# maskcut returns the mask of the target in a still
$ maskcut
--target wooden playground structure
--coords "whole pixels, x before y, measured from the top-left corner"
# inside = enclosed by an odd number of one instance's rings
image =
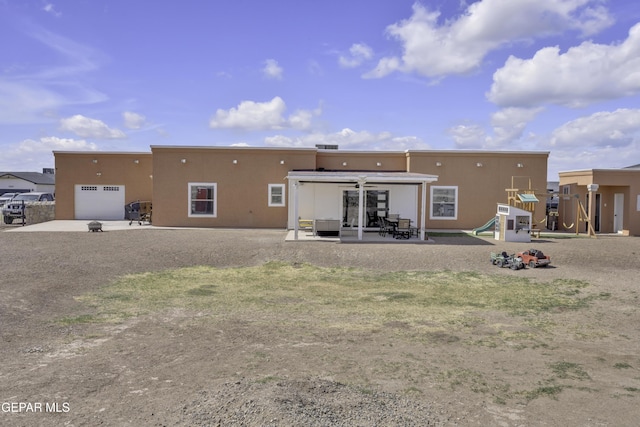
[[[560,193],[536,193],[536,190],[532,188],[531,177],[512,176],[511,184],[511,188],[506,189],[507,195],[507,203],[512,206],[528,211],[532,214],[532,229],[536,229],[537,224],[547,224],[548,216],[546,215],[542,220],[538,221],[533,217],[536,205],[539,201],[538,197],[545,199],[552,196],[560,196]],[[581,223],[587,223],[587,234],[591,237],[596,237],[596,232],[589,220],[589,216],[583,204],[580,200],[578,194],[572,195],[575,200],[576,206],[576,219],[574,223],[570,225],[562,224],[566,231],[575,228],[576,235],[580,234],[579,229]],[[519,187],[515,184],[524,184],[526,188]],[[538,236],[540,231],[537,230]]]

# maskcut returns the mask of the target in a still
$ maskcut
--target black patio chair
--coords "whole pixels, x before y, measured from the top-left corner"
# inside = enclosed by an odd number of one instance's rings
[[[378,217],[379,233],[379,235],[385,237],[389,232],[393,233],[394,228],[389,224],[387,223],[383,217]]]

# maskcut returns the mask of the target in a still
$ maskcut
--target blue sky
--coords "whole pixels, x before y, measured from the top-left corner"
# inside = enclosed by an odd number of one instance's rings
[[[308,147],[321,143],[337,144],[344,150],[468,149],[475,150],[550,150],[548,179],[557,180],[558,171],[594,168],[614,168],[640,164],[640,9],[632,2],[617,0],[436,0],[274,0],[150,1],[110,0],[0,0],[0,171],[35,171],[54,166],[53,150],[150,151],[150,145]]]

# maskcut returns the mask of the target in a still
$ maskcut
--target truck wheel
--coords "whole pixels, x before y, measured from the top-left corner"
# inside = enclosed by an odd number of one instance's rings
[[[534,261],[530,261],[529,263],[529,267],[532,268],[536,268],[536,263]]]
[[[497,260],[496,263],[497,266],[501,268],[504,266],[504,261],[502,260]]]
[[[13,218],[9,216],[4,216],[4,220],[5,224],[12,224],[13,220]]]

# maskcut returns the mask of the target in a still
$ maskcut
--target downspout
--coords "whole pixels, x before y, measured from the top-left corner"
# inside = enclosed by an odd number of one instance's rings
[[[426,217],[426,193],[427,181],[422,181],[421,200],[421,216],[420,221],[421,225],[420,234],[420,240],[425,240],[425,233],[426,223],[425,225]]]

